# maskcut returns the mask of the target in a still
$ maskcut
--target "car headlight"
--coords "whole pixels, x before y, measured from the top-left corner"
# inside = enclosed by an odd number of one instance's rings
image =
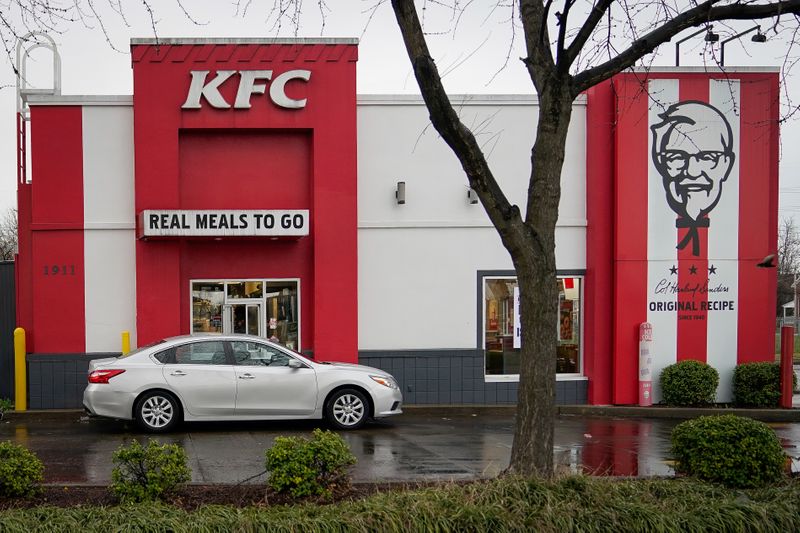
[[[388,387],[392,389],[400,389],[397,383],[391,376],[386,376],[370,375],[370,378],[376,382],[384,386]]]

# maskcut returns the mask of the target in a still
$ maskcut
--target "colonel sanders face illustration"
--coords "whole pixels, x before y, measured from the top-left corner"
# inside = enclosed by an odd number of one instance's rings
[[[708,227],[708,222],[699,220],[715,207],[721,196],[723,182],[727,179],[735,160],[732,130],[724,116],[715,108],[702,102],[686,101],[671,106],[659,116],[663,121],[651,127],[653,134],[652,158],[656,168],[662,177],[668,204],[679,216],[679,227]]]

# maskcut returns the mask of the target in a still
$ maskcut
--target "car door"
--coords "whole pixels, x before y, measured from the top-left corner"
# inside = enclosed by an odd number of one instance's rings
[[[237,416],[304,416],[313,414],[317,403],[317,384],[315,370],[303,362],[301,368],[293,368],[288,365],[290,360],[300,361],[287,353],[266,344],[249,341],[232,341],[231,345],[234,358],[237,388],[235,412]]]
[[[172,349],[173,351],[163,369],[164,379],[181,397],[184,409],[192,416],[201,417],[218,417],[233,416],[235,408],[236,388],[236,377],[233,366],[227,358],[224,341],[197,341],[180,345]]]

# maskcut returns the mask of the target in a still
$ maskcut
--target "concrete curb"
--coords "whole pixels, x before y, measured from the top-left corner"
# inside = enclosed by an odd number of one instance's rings
[[[668,407],[656,406],[652,407],[620,406],[561,405],[556,408],[557,415],[617,417],[675,419],[689,419],[704,416],[730,414],[747,417],[766,422],[800,422],[800,409],[754,409],[715,407],[701,408]]]
[[[800,409],[752,409],[719,407],[693,408],[657,406],[649,407],[598,405],[557,405],[555,416],[617,417],[626,418],[689,419],[702,416],[732,414],[751,418],[767,422],[776,422],[795,423],[800,422]],[[516,409],[515,404],[504,405],[466,404],[452,405],[424,404],[426,405],[403,405],[405,412],[445,416],[452,415],[466,416],[474,414],[484,415],[513,413]],[[5,413],[4,422],[17,419],[33,419],[42,420],[74,417],[78,419],[86,416],[84,411],[79,409],[66,409],[58,410],[51,409],[47,410],[30,410],[23,412],[10,411]]]

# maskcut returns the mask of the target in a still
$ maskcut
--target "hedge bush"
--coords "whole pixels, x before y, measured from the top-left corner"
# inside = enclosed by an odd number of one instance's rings
[[[720,483],[732,488],[758,487],[780,479],[783,475],[786,458],[778,438],[766,424],[748,418],[731,415],[702,417],[684,422],[676,426],[671,435],[672,453],[677,462],[675,470],[704,480]]]
[[[7,441],[0,443],[0,497],[28,497],[36,494],[43,479],[44,466],[40,459],[32,452],[21,446]]]
[[[717,388],[719,381],[719,374],[714,368],[704,363],[693,360],[685,360],[665,367],[661,373],[660,382],[664,404],[676,406],[693,406],[714,403]]]
[[[762,407],[767,408],[779,406],[781,394],[780,379],[780,363],[757,362],[738,365],[735,369],[733,379],[733,391],[735,403],[740,406],[751,407]],[[793,391],[796,387],[797,376],[793,373]]]
[[[351,483],[347,468],[356,462],[355,456],[351,453],[348,445],[338,434],[327,430],[315,429],[310,440],[302,437],[276,437],[274,446],[266,451],[266,468],[270,473],[268,484],[277,492],[287,492],[296,497],[316,495],[330,498],[335,489],[348,487]]]
[[[112,491],[122,502],[138,502],[156,500],[173,491],[180,485],[191,480],[191,472],[187,464],[187,458],[184,449],[176,444],[160,444],[156,441],[150,439],[145,447],[135,440],[128,446],[122,446],[113,454],[112,459],[115,466],[112,471]]]

